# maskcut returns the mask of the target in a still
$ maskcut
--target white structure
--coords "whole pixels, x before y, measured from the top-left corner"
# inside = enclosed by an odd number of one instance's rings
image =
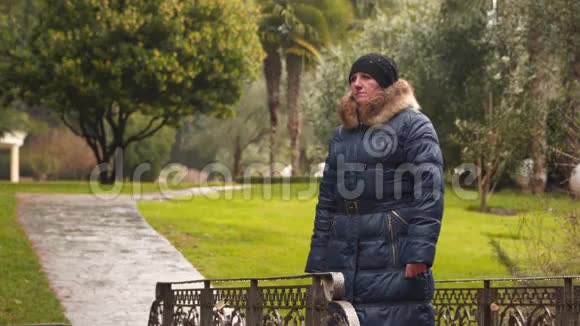
[[[325,166],[325,162],[324,162],[316,164],[318,165],[314,173],[314,177],[322,177],[324,172]]]
[[[570,177],[569,183],[570,189],[575,196],[575,197],[580,199],[580,164],[578,164],[573,170]]]
[[[520,162],[520,163],[512,177],[515,182],[520,188],[524,190],[528,190],[531,181],[534,174],[533,170],[534,166],[534,161],[530,158],[529,158]],[[542,177],[544,184],[547,180],[547,169],[544,169]]]
[[[0,148],[6,148],[10,149],[10,181],[14,183],[19,182],[19,149],[23,144],[24,140],[26,136],[26,133],[19,131],[13,131],[9,132],[5,132],[4,136],[0,137]]]
[[[292,175],[292,167],[291,165],[287,165],[280,171],[280,175],[283,177],[291,177]]]

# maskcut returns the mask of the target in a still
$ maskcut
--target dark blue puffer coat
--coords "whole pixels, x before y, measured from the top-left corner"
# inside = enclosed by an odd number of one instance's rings
[[[419,111],[411,86],[403,79],[384,90],[365,112],[360,112],[349,94],[343,98],[339,112],[343,125],[336,130],[329,143],[329,152],[320,188],[310,252],[306,268],[306,272],[343,272],[346,283],[346,299],[354,305],[361,324],[367,326],[411,326],[434,325],[434,313],[430,302],[434,292],[434,282],[431,270],[412,279],[404,279],[405,265],[409,263],[424,263],[431,268],[434,260],[436,244],[440,230],[443,207],[442,157],[436,134],[430,120]]]

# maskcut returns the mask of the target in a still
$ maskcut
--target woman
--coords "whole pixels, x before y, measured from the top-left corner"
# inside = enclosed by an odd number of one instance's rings
[[[342,272],[345,278],[346,298],[355,307],[361,325],[391,325],[402,326],[434,325],[434,313],[431,303],[434,291],[434,280],[430,269],[433,264],[436,244],[440,230],[443,206],[442,158],[436,134],[430,120],[419,111],[419,106],[409,83],[398,78],[397,66],[392,59],[380,54],[366,54],[355,61],[349,74],[350,90],[340,103],[339,115],[343,125],[336,129],[329,143],[329,151],[319,193],[310,252],[306,268],[306,272]]]

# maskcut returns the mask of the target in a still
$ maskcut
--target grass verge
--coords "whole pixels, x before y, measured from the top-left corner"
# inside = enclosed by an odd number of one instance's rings
[[[219,198],[197,197],[187,200],[176,200],[161,202],[139,202],[139,209],[151,225],[169,240],[205,277],[220,278],[251,276],[267,276],[299,274],[303,271],[311,235],[316,201],[316,191],[312,192],[312,186],[307,184],[294,184],[285,192],[282,185],[272,185],[271,199],[264,196],[264,187],[254,186],[249,196],[240,191],[234,192],[231,199],[226,199],[224,194]],[[477,201],[462,199],[449,190],[445,196],[446,202],[442,229],[438,246],[434,272],[438,279],[499,277],[512,276],[513,262],[505,257],[519,247],[515,244],[522,242],[522,234],[517,231],[521,228],[521,216],[501,216],[468,210],[469,206],[477,205]],[[536,197],[510,192],[495,194],[490,200],[491,205],[527,211],[545,212],[546,205],[564,209],[574,207],[567,198],[554,198],[550,196]],[[310,195],[300,197],[301,193]]]
[[[63,308],[49,287],[47,279],[31,246],[24,232],[16,221],[16,199],[10,195],[0,195],[0,324],[43,323],[69,323],[64,315]]]

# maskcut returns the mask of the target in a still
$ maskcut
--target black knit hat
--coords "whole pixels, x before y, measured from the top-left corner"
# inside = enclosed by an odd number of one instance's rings
[[[349,75],[349,83],[353,74],[358,72],[362,72],[367,74],[374,78],[383,89],[388,87],[398,80],[398,73],[396,64],[393,59],[390,58],[381,54],[371,53],[362,56],[355,61],[352,66]]]

